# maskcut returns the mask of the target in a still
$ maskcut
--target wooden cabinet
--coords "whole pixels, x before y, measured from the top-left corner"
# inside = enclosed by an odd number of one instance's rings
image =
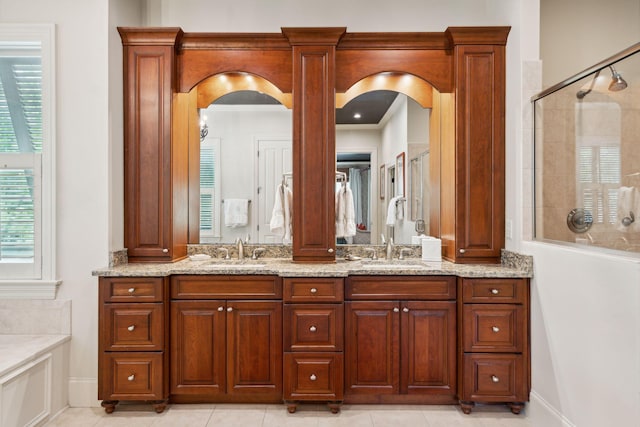
[[[354,276],[347,279],[345,311],[345,401],[356,403],[450,403],[456,400],[456,333],[455,278],[415,276],[406,277],[364,276]],[[402,300],[397,300],[399,294]]]
[[[175,70],[176,54],[175,45],[182,36],[182,30],[175,28],[168,28],[157,31],[146,29],[132,29],[120,32],[124,49],[124,116],[124,159],[125,165],[124,190],[124,244],[128,251],[129,262],[148,261],[156,262],[177,260],[185,257],[188,231],[188,142],[186,138],[172,138],[174,114]]]
[[[326,401],[333,413],[338,413],[343,397],[344,372],[343,365],[344,331],[344,280],[340,278],[305,278],[287,278],[283,279],[284,293],[284,398],[290,413],[295,412],[298,401]]]
[[[509,27],[497,27],[472,30],[468,28],[450,28],[446,31],[453,46],[453,69],[455,101],[452,105],[455,128],[454,138],[447,137],[446,129],[441,141],[441,169],[444,175],[440,182],[441,220],[441,231],[445,258],[458,263],[500,263],[501,250],[504,246],[505,171],[505,48]]]
[[[459,350],[459,375],[460,403],[464,413],[470,413],[475,402],[502,402],[510,405],[512,412],[519,413],[529,397],[530,386],[529,317],[529,286],[528,279],[459,279],[459,291],[462,297],[459,303],[459,311],[461,343]]]
[[[163,278],[117,278],[101,277],[99,281],[100,308],[99,315],[99,349],[98,398],[103,400],[102,405],[107,413],[112,413],[119,400],[136,401],[152,401],[157,412],[162,412],[167,404],[168,394],[168,359],[167,355],[168,335],[168,320],[166,299],[168,295],[167,281]]]
[[[452,27],[441,33],[348,33],[344,27],[332,28],[283,28],[282,33],[242,34],[184,33],[178,28],[119,28],[124,48],[125,244],[132,262],[174,261],[186,256],[186,242],[198,243],[198,136],[197,111],[198,84],[208,78],[231,70],[263,76],[275,85],[282,93],[293,97],[293,168],[294,196],[292,253],[294,260],[302,262],[332,262],[335,258],[334,190],[335,166],[335,93],[345,96],[350,89],[362,90],[365,79],[383,73],[408,73],[433,86],[443,99],[434,100],[434,109],[440,111],[438,138],[433,138],[434,159],[442,159],[442,164],[434,165],[434,191],[430,206],[434,206],[432,224],[441,223],[439,233],[443,241],[445,258],[460,263],[499,263],[504,237],[505,50],[509,27]]]
[[[179,402],[282,402],[282,310],[280,278],[268,276],[173,276],[171,284],[171,355],[172,365],[170,387],[172,401]]]

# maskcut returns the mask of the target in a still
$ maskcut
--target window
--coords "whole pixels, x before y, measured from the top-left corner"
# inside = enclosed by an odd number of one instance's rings
[[[220,147],[220,138],[207,137],[202,140],[200,150],[200,241],[204,243],[213,242],[215,238],[220,238],[220,187],[219,179],[220,163],[219,159]]]
[[[53,114],[52,65],[53,25],[18,25],[2,24],[0,28],[0,276],[3,282],[19,279],[23,281],[52,281],[54,274],[53,244],[54,240],[53,193],[54,189],[53,174],[54,145],[52,120]]]

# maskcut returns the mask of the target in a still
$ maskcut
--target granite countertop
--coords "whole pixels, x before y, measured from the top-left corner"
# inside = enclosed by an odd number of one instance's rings
[[[179,274],[276,275],[282,277],[344,277],[352,275],[451,275],[461,277],[471,277],[488,278],[492,277],[517,278],[532,277],[532,258],[503,250],[502,264],[458,264],[445,261],[435,263],[431,262],[424,262],[419,258],[395,259],[390,261],[363,259],[352,261],[337,259],[335,263],[295,263],[289,258],[260,258],[256,260],[248,259],[241,260],[235,259],[226,260],[218,258],[196,260],[188,258],[174,263],[140,263],[122,264],[93,271],[93,276],[128,277],[159,277]]]

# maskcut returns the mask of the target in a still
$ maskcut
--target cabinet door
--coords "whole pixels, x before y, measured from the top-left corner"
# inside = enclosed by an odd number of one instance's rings
[[[398,302],[388,301],[358,301],[345,303],[345,349],[346,367],[345,378],[346,384],[345,393],[350,394],[397,394],[399,390],[399,347],[400,315]]]
[[[401,303],[401,344],[400,393],[405,394],[422,394],[455,396],[456,372],[456,312],[455,301],[439,301],[435,302],[417,301],[406,301]]]
[[[282,399],[282,303],[277,301],[227,301],[227,308],[227,373],[228,393],[234,396],[259,397],[263,399]]]
[[[455,236],[455,253],[446,254],[448,258],[462,263],[485,262],[499,263],[504,241],[505,219],[504,131],[504,103],[505,85],[504,46],[484,45],[458,45],[454,50],[456,93],[456,141]]]
[[[171,301],[171,394],[214,397],[226,393],[226,378],[225,374],[226,366],[226,310],[224,301],[208,300],[210,301]]]

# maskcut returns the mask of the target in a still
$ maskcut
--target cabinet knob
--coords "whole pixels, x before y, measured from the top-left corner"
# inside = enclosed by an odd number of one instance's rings
[[[463,254],[467,251],[465,249],[459,249],[459,253]]]
[[[231,307],[227,307],[227,312],[232,312],[233,310],[233,308]]]
[[[223,306],[219,306],[217,310],[220,312],[224,311],[224,307]]]
[[[128,376],[127,379],[129,381],[134,381],[135,377],[135,376],[136,375],[132,374]]]
[[[495,326],[493,326],[492,329],[492,331],[496,333],[500,331],[499,327]]]
[[[492,382],[497,383],[500,381],[498,377],[494,375],[492,375],[491,378]]]
[[[316,332],[317,330],[318,329],[314,326],[312,326],[308,329],[312,332]]]
[[[398,307],[394,307],[393,310],[393,312],[397,313],[399,312],[399,308]]]
[[[134,331],[135,327],[134,325],[129,325],[131,326],[128,326],[127,330],[131,332]]]
[[[313,294],[317,293],[317,289],[316,288],[312,288],[311,287],[310,292]]]
[[[408,313],[409,311],[410,310],[406,307],[404,307],[403,310],[404,313]]]
[[[494,288],[492,290],[491,288],[491,292],[493,295],[497,295],[499,294],[499,290]]]
[[[163,249],[162,250],[163,253],[168,253],[169,251],[169,249],[165,248]]]
[[[329,253],[333,253],[334,251],[334,249],[332,248],[330,248],[326,251]]]
[[[317,380],[317,376],[314,374],[313,373],[310,377],[311,382],[312,381],[316,381]]]
[[[135,292],[135,288],[133,287],[132,287],[128,289],[128,293],[131,294],[133,294]]]

